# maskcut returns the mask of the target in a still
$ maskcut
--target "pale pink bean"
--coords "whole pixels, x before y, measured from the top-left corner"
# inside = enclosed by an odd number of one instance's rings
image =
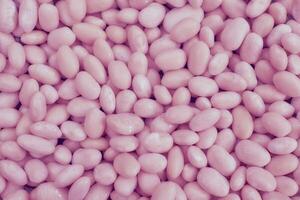
[[[178,69],[180,70],[169,71],[164,74],[161,81],[161,84],[165,86],[170,89],[175,89],[180,87],[187,86],[190,78],[192,77],[192,74],[186,69]]]
[[[242,141],[238,142],[235,148],[235,153],[238,159],[242,162],[246,164],[251,165],[262,167],[266,165],[270,162],[271,158],[270,154],[269,153],[264,147],[257,143],[250,140],[240,140]]]
[[[41,26],[42,30],[44,30],[48,32],[53,30],[57,28],[59,24],[59,15],[57,7],[54,6],[54,5],[46,3],[44,3],[39,6],[38,14],[39,24]]]
[[[102,38],[99,38],[94,42],[93,47],[92,45],[94,55],[106,66],[108,66],[109,63],[114,60],[114,55],[112,50],[109,44],[109,43]]]
[[[206,97],[211,96],[217,93],[219,89],[217,84],[213,79],[203,76],[194,76],[196,77],[191,78],[188,83],[188,87],[191,93],[197,96]]]
[[[211,147],[215,142],[217,138],[217,133],[218,133],[216,128],[214,127],[207,129],[198,133],[199,135],[199,140],[197,144],[195,145],[202,149],[207,149]]]
[[[266,83],[268,84],[272,83],[272,78],[276,71],[275,70],[270,63],[266,60],[259,60],[255,65],[255,73],[257,77],[257,79],[261,81],[262,83]]]
[[[100,185],[102,184],[94,184],[90,189],[85,198],[87,200],[91,200],[99,198],[97,199],[101,200],[105,200],[108,199],[111,191],[111,187]]]
[[[61,99],[67,100],[71,100],[78,96],[79,96],[79,94],[76,89],[75,82],[73,79],[67,79],[59,85],[57,89],[58,95]]]
[[[83,127],[79,123],[72,121],[66,121],[62,123],[61,127],[61,131],[65,137],[69,139],[69,140],[76,141],[82,141],[86,138],[86,134],[83,129]]]
[[[101,29],[97,26],[93,24],[85,23],[78,23],[74,25],[73,24],[72,30],[76,37],[76,38],[84,43],[89,44],[93,44],[98,38],[102,38],[103,40],[106,36],[106,33]]]
[[[188,52],[188,60],[187,64],[188,68],[192,74],[196,75],[200,75],[204,74],[208,66],[209,61],[210,57],[210,50],[207,44],[201,41],[197,41],[193,42]]]
[[[269,6],[268,11],[272,16],[273,17],[276,24],[282,24],[286,22],[287,16],[287,10],[281,3],[277,2],[276,2],[274,3],[273,3]]]
[[[84,198],[87,194],[88,193],[92,183],[89,177],[85,176],[81,177],[74,182],[70,188],[68,195],[68,199],[81,200],[85,199]]]
[[[226,68],[229,62],[229,56],[225,53],[218,53],[214,55],[209,62],[208,69],[209,74],[213,75],[217,75],[223,72]]]
[[[256,199],[258,200],[262,200],[262,198],[259,192],[254,188],[248,185],[247,185],[243,187],[241,191],[241,197],[246,200]]]
[[[117,176],[116,172],[112,165],[113,164],[103,162],[95,167],[93,174],[96,182],[97,181],[99,183],[103,185],[109,185],[113,184]]]
[[[276,101],[283,100],[284,100],[286,96],[275,88],[273,85],[265,84],[264,85],[260,85],[255,88],[254,92],[258,94],[263,100],[266,103],[272,103]]]
[[[66,147],[62,145],[58,145],[58,147],[57,145],[53,156],[55,161],[59,163],[60,164],[68,164],[70,163],[72,158],[72,154],[70,150]]]
[[[267,112],[262,116],[262,120],[263,126],[269,133],[277,137],[281,137],[285,136],[291,132],[291,125],[289,122],[289,121],[279,114],[274,112]]]
[[[190,129],[191,129],[194,131],[202,131],[210,128],[219,120],[220,116],[220,111],[216,109],[212,108],[213,109],[208,109],[200,112],[198,113],[190,120],[189,125]]]
[[[44,64],[33,64],[28,67],[28,71],[30,76],[36,80],[44,84],[54,85],[58,83],[60,81],[60,77],[57,71],[49,66]]]
[[[179,129],[181,130],[177,130],[172,133],[172,136],[175,144],[180,145],[192,145],[197,143],[199,139],[199,137],[197,133],[186,129]]]
[[[195,20],[191,18],[185,18],[176,24],[171,30],[170,36],[172,40],[173,40],[179,43],[183,43],[192,38],[199,32],[200,28],[200,23]]]
[[[122,27],[114,25],[110,25],[112,26],[108,26],[105,31],[106,31],[106,32],[108,39],[112,41],[117,44],[121,44],[125,42],[126,40],[126,32]]]
[[[75,40],[76,36],[75,35],[70,28],[66,27],[62,27],[51,31],[48,36],[47,40],[47,44],[51,47],[55,49],[58,49],[60,46],[65,45],[69,46],[73,44]]]
[[[263,199],[268,200],[289,200],[291,199],[287,196],[279,192],[270,192],[268,193],[264,193],[263,195]]]
[[[46,63],[47,57],[45,52],[41,47],[34,45],[28,45],[24,46],[24,48],[27,62],[29,62],[31,64],[42,64]]]
[[[173,144],[173,140],[172,136],[167,133],[163,133],[155,132],[148,134],[144,139],[142,143],[142,144],[146,150],[147,150],[154,153],[163,153],[167,152],[172,148]]]
[[[190,146],[188,149],[187,154],[187,158],[188,160],[194,167],[199,168],[205,167],[207,164],[207,160],[206,156],[203,151],[199,148],[195,146]]]
[[[288,65],[287,70],[292,73],[296,75],[299,75],[300,73],[299,65],[300,63],[300,57],[297,55],[289,55],[288,58]]]
[[[97,138],[103,135],[105,127],[105,114],[100,110],[96,108],[94,108],[87,112],[84,122],[84,130],[89,137],[92,138]]]
[[[47,105],[48,104],[52,104],[56,102],[59,98],[59,96],[56,90],[53,86],[49,85],[44,85],[42,86],[41,86],[40,90],[41,92],[44,96],[46,100]]]
[[[184,187],[184,190],[187,196],[187,198],[195,200],[198,199],[209,200],[210,198],[210,194],[209,194],[204,190],[195,182],[191,182],[187,183]]]
[[[11,66],[17,69],[21,69],[25,64],[25,52],[24,48],[21,44],[17,42],[13,42],[12,44],[8,46],[8,50],[7,55],[9,63]]]
[[[158,175],[154,174],[152,174],[141,172],[138,176],[138,186],[144,194],[151,195],[153,192],[156,186],[160,184],[160,179]]]
[[[2,143],[1,142],[0,151],[0,152],[2,156],[14,161],[19,161],[23,160],[26,156],[26,152],[14,141],[6,141]],[[1,134],[3,134],[2,132]]]
[[[185,87],[180,87],[176,89],[173,94],[172,100],[172,104],[173,106],[180,105],[186,105],[190,103],[191,99],[191,94],[189,90]]]
[[[176,192],[177,194],[176,188],[176,184],[173,182],[167,181],[169,182],[162,182],[156,186],[152,193],[151,200],[158,200],[162,199],[167,200],[171,200],[176,198]]]
[[[232,21],[227,21],[223,30],[220,37],[222,43],[225,48],[229,50],[235,50],[239,48],[242,44],[242,43],[250,29],[250,27],[247,21],[244,19],[240,17],[237,17],[237,18],[230,20]],[[236,35],[235,36],[233,41],[232,35]]]
[[[12,108],[16,106],[19,102],[18,95],[14,93],[5,93],[3,91],[0,95],[0,108]]]
[[[244,91],[247,87],[247,83],[245,79],[240,75],[238,73],[228,72],[223,72],[215,77],[215,81],[219,87],[221,89],[231,91],[239,92]]]
[[[191,107],[187,105],[176,105],[178,106],[173,106],[167,109],[167,110],[164,116],[165,116],[166,121],[173,124],[182,124],[187,122],[191,120],[194,114],[192,107]]]
[[[270,0],[262,0],[264,1],[258,0],[251,0],[248,4],[245,11],[247,16],[251,18],[254,18],[260,15],[265,12],[268,8],[271,2]]]
[[[120,10],[117,14],[117,19],[121,22],[128,24],[134,24],[138,21],[139,15],[139,14],[138,10],[137,10],[133,8],[127,7],[129,8],[124,8]],[[142,25],[142,20],[140,22]]]
[[[161,85],[157,85],[153,87],[153,94],[156,100],[157,101],[161,104],[163,105],[167,105],[171,103],[172,101],[172,97],[169,91],[165,86]]]
[[[162,114],[163,110],[162,104],[161,106],[158,102],[154,101],[156,100],[146,98],[142,98],[135,102],[133,109],[133,112],[140,117],[145,118],[151,118],[156,117],[161,114]]]
[[[22,83],[16,76],[6,73],[1,73],[0,76],[0,91],[3,92],[16,92],[20,90],[22,85]]]
[[[191,6],[187,5],[186,6],[179,8],[172,9],[172,10],[167,13],[164,19],[163,24],[163,28],[168,32],[170,32],[178,22],[186,18],[192,18],[198,22],[199,23],[201,22],[204,16],[203,10],[200,8],[192,8]]]
[[[128,27],[127,28],[127,41],[131,51],[135,52],[139,52],[146,53],[148,50],[148,43],[147,38],[143,30],[139,27],[135,25],[133,25]]]
[[[87,13],[94,13],[107,10],[108,9],[114,4],[114,1],[110,0],[104,0],[100,2],[95,0],[88,0],[86,1],[87,9]]]
[[[277,101],[273,103],[268,107],[268,111],[273,112],[275,112],[282,115],[283,117],[288,118],[292,116],[295,111],[295,108],[291,105],[284,101]]]
[[[108,74],[110,78],[110,79],[114,86],[120,89],[127,89],[130,87],[131,83],[131,75],[125,63],[124,63],[120,61],[114,61],[110,63],[108,67]]]
[[[159,24],[163,21],[166,11],[165,12],[165,7],[158,3],[151,3],[146,7],[141,10],[138,15],[138,20],[141,25],[147,28],[153,28],[159,26]],[[155,16],[154,14],[155,12]]]
[[[45,96],[40,92],[35,92],[37,93],[34,93],[29,103],[29,110],[30,118],[34,121],[40,121],[44,119],[47,113],[47,109],[46,100]]]
[[[204,41],[207,45],[207,46],[211,48],[212,47],[214,46],[215,42],[215,36],[213,30],[207,26],[200,28],[199,37],[200,41]]]
[[[75,80],[75,85],[78,92],[80,94],[85,98],[90,99],[88,100],[93,100],[98,98],[100,94],[100,86],[92,76],[88,73],[84,71],[80,71],[82,72],[77,73]]]
[[[156,153],[145,153],[147,154],[143,154],[138,158],[139,164],[140,162],[141,168],[142,170],[148,173],[155,174],[163,171],[167,166],[167,159],[163,155]],[[153,163],[156,163],[154,166]]]
[[[246,139],[250,137],[251,136],[254,129],[254,125],[253,122],[252,117],[245,107],[241,106],[237,106],[239,107],[234,108],[232,112],[233,118],[233,120],[232,129],[237,138],[242,139]]]
[[[208,0],[203,0],[202,7],[205,12],[209,12],[214,10],[218,8],[220,5],[221,7],[222,1],[223,0],[217,0],[213,2]]]
[[[36,1],[34,0],[25,0],[20,3],[19,10],[18,22],[20,27],[22,28],[24,32],[30,32],[33,30],[37,23],[38,17],[38,6]]]
[[[281,37],[285,34],[288,33],[292,32],[292,31],[291,27],[286,24],[280,24],[276,26],[275,26],[268,35],[268,37],[266,39],[266,43],[269,47],[273,45],[274,44],[280,44]]]
[[[246,3],[244,1],[240,0],[223,0],[222,5],[222,9],[225,14],[232,18],[240,17],[244,17],[245,13]]]
[[[288,154],[284,155],[273,156],[270,162],[266,167],[266,171],[267,170],[275,176],[280,176],[289,174],[294,171],[295,171],[298,165],[299,161],[297,157],[295,155],[291,154]]]
[[[40,137],[32,135],[28,135],[24,134],[26,135],[22,135],[17,138],[17,143],[25,150],[31,153],[37,154],[40,155],[47,155],[51,154],[55,151],[55,147],[53,143],[50,141]]]
[[[278,176],[277,178],[276,176],[276,181],[277,185],[276,190],[281,193],[288,196],[294,196],[297,192],[299,188],[299,187],[295,181],[291,178],[287,176]]]
[[[58,127],[54,124],[45,121],[41,121],[39,122],[33,123],[30,127],[30,132],[35,135],[41,137],[43,137],[47,139],[57,139],[61,137],[62,135],[62,133]]]
[[[89,170],[92,169],[101,162],[102,156],[101,152],[95,149],[78,149],[73,153],[72,162],[74,164],[78,164],[84,167],[85,170]]]
[[[76,0],[67,0],[68,10],[71,17],[76,21],[80,21],[85,17],[87,8],[86,1],[84,0],[74,1]]]
[[[1,2],[0,11],[0,31],[5,33],[9,33],[13,31],[16,27],[17,23],[17,8],[15,2],[11,0],[4,0]]]
[[[83,58],[83,62],[84,70],[88,72],[91,76],[92,75],[95,80],[100,84],[102,84],[106,82],[107,80],[107,75],[103,65],[102,64],[95,56],[91,55],[88,55]]]
[[[255,33],[249,33],[246,37],[242,44],[240,51],[240,53],[241,59],[249,63],[250,64],[256,63],[260,56],[263,48],[263,40],[261,36]]]
[[[229,192],[229,184],[226,178],[222,175],[216,170],[213,168],[205,167],[201,169],[198,174],[197,179],[198,184],[207,192],[212,195],[219,197],[225,197]]]
[[[244,186],[246,182],[246,167],[242,166],[240,166],[240,167],[236,169],[236,170],[232,175],[230,179],[230,186],[231,190],[236,191],[237,191],[241,190]]]
[[[106,122],[107,128],[117,133],[124,135],[132,135],[137,133],[143,130],[144,126],[144,123],[142,119],[138,116],[134,114],[130,113],[119,113],[121,114],[116,114],[108,115],[106,118]]]
[[[140,165],[136,158],[131,155],[132,154],[126,153],[122,153],[118,155],[114,158],[113,165],[117,173],[118,173],[122,176],[127,177],[133,177],[137,175],[140,170]]]
[[[46,179],[48,175],[48,171],[46,165],[41,161],[37,159],[32,159],[28,161],[27,161],[25,165],[24,164],[24,169],[28,177],[29,181],[33,182],[34,183],[40,183],[46,180]]]
[[[166,50],[161,53],[155,57],[155,62],[158,67],[162,70],[164,71],[175,70],[180,69],[184,67],[186,63],[186,56],[184,51],[180,49],[169,49],[171,50]]]
[[[149,48],[149,53],[152,58],[154,58],[162,52],[167,50],[172,49],[178,46],[177,44],[168,37],[162,37],[152,42],[152,43]]]
[[[168,178],[171,179],[175,179],[180,176],[181,173],[183,169],[184,165],[184,159],[182,150],[177,146],[172,147],[168,153],[168,158],[166,172]]]
[[[113,54],[114,52],[115,59],[120,61],[125,62],[127,63],[129,60],[131,53],[131,51],[129,47],[125,45],[114,45],[112,48]]]
[[[77,179],[81,177],[84,171],[84,167],[80,165],[76,164],[72,164],[67,166],[59,172],[54,181],[54,185],[61,188],[61,187],[65,187],[70,185],[74,183]]]
[[[141,52],[134,52],[130,57],[128,61],[128,68],[130,72],[133,76],[139,74],[141,74],[146,75],[148,66],[148,61],[146,55]]]
[[[157,117],[152,120],[150,124],[150,130],[154,132],[165,132],[170,133],[175,130],[176,126],[176,125],[166,122],[164,115],[161,115]]]
[[[119,92],[116,97],[116,111],[117,113],[121,113],[130,112],[133,107],[134,103],[136,102],[137,98],[134,92],[130,90],[123,90]]]
[[[235,107],[239,105],[241,101],[241,97],[238,93],[234,92],[221,92],[214,94],[211,98],[211,102],[213,107],[219,109],[230,109]]]
[[[218,171],[225,176],[229,176],[230,175],[235,171],[236,167],[236,162],[234,158],[222,147],[217,145],[213,145],[207,152],[207,158],[209,165]]]
[[[109,143],[110,147],[119,152],[125,153],[127,152],[131,152],[137,149],[138,145],[139,145],[139,141],[136,137],[132,136],[113,136],[109,141]]]
[[[276,138],[272,140],[269,142],[267,147],[270,152],[274,154],[279,154],[279,155],[292,153],[292,152],[296,150],[297,146],[297,141],[295,139],[288,137],[283,137],[279,138]]]
[[[217,138],[215,142],[215,144],[220,146],[226,149],[226,151],[230,152],[232,151],[234,147],[236,142],[236,138],[234,134],[231,129],[230,129],[227,128],[222,130],[218,133]]]
[[[0,161],[0,172],[3,177],[9,181],[17,185],[21,185],[20,186],[27,184],[28,180],[25,171],[19,165],[19,164],[13,161],[9,160],[4,160],[4,159]]]
[[[262,98],[256,93],[254,92],[249,91],[245,91],[244,93],[243,91],[242,97],[243,103],[245,107],[252,115],[257,116],[261,116],[265,111],[265,105]]]
[[[58,67],[57,67],[62,75],[63,75],[67,78],[71,78],[75,77],[79,70],[79,61],[76,55],[72,50],[70,47],[64,45],[59,48],[56,54],[56,62]]]
[[[134,76],[132,80],[132,88],[135,93],[136,94],[138,98],[149,98],[151,96],[152,90],[151,85],[149,81],[146,76],[141,74],[138,74]]]
[[[249,167],[246,172],[246,179],[247,181],[250,185],[258,190],[264,191],[265,192],[269,192],[275,190],[276,186],[276,180],[274,176],[268,171],[262,168],[258,167]]]
[[[266,13],[264,13],[253,20],[252,29],[252,31],[256,33],[262,37],[266,37],[272,30],[275,22],[274,23],[274,18],[270,15]]]
[[[279,46],[280,45],[275,44],[270,47],[269,52],[270,62],[275,69],[279,71],[284,71],[287,67],[288,63],[288,59],[287,54],[284,50],[284,49]]]

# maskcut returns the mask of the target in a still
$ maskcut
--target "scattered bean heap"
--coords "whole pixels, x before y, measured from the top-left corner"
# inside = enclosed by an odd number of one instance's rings
[[[300,200],[300,167],[299,163],[300,145],[300,0],[0,0],[0,199],[5,200],[234,200]]]

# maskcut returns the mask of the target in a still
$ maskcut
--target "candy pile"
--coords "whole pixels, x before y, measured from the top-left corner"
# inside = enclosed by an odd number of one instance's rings
[[[0,0],[0,195],[3,200],[210,200],[300,200],[300,167],[299,163],[300,147],[300,0],[90,0]]]

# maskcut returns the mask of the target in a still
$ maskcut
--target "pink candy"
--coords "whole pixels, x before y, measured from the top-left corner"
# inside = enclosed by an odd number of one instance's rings
[[[7,200],[229,200],[300,200],[300,169],[299,165],[300,145],[300,0],[63,0],[0,0],[0,199]]]

